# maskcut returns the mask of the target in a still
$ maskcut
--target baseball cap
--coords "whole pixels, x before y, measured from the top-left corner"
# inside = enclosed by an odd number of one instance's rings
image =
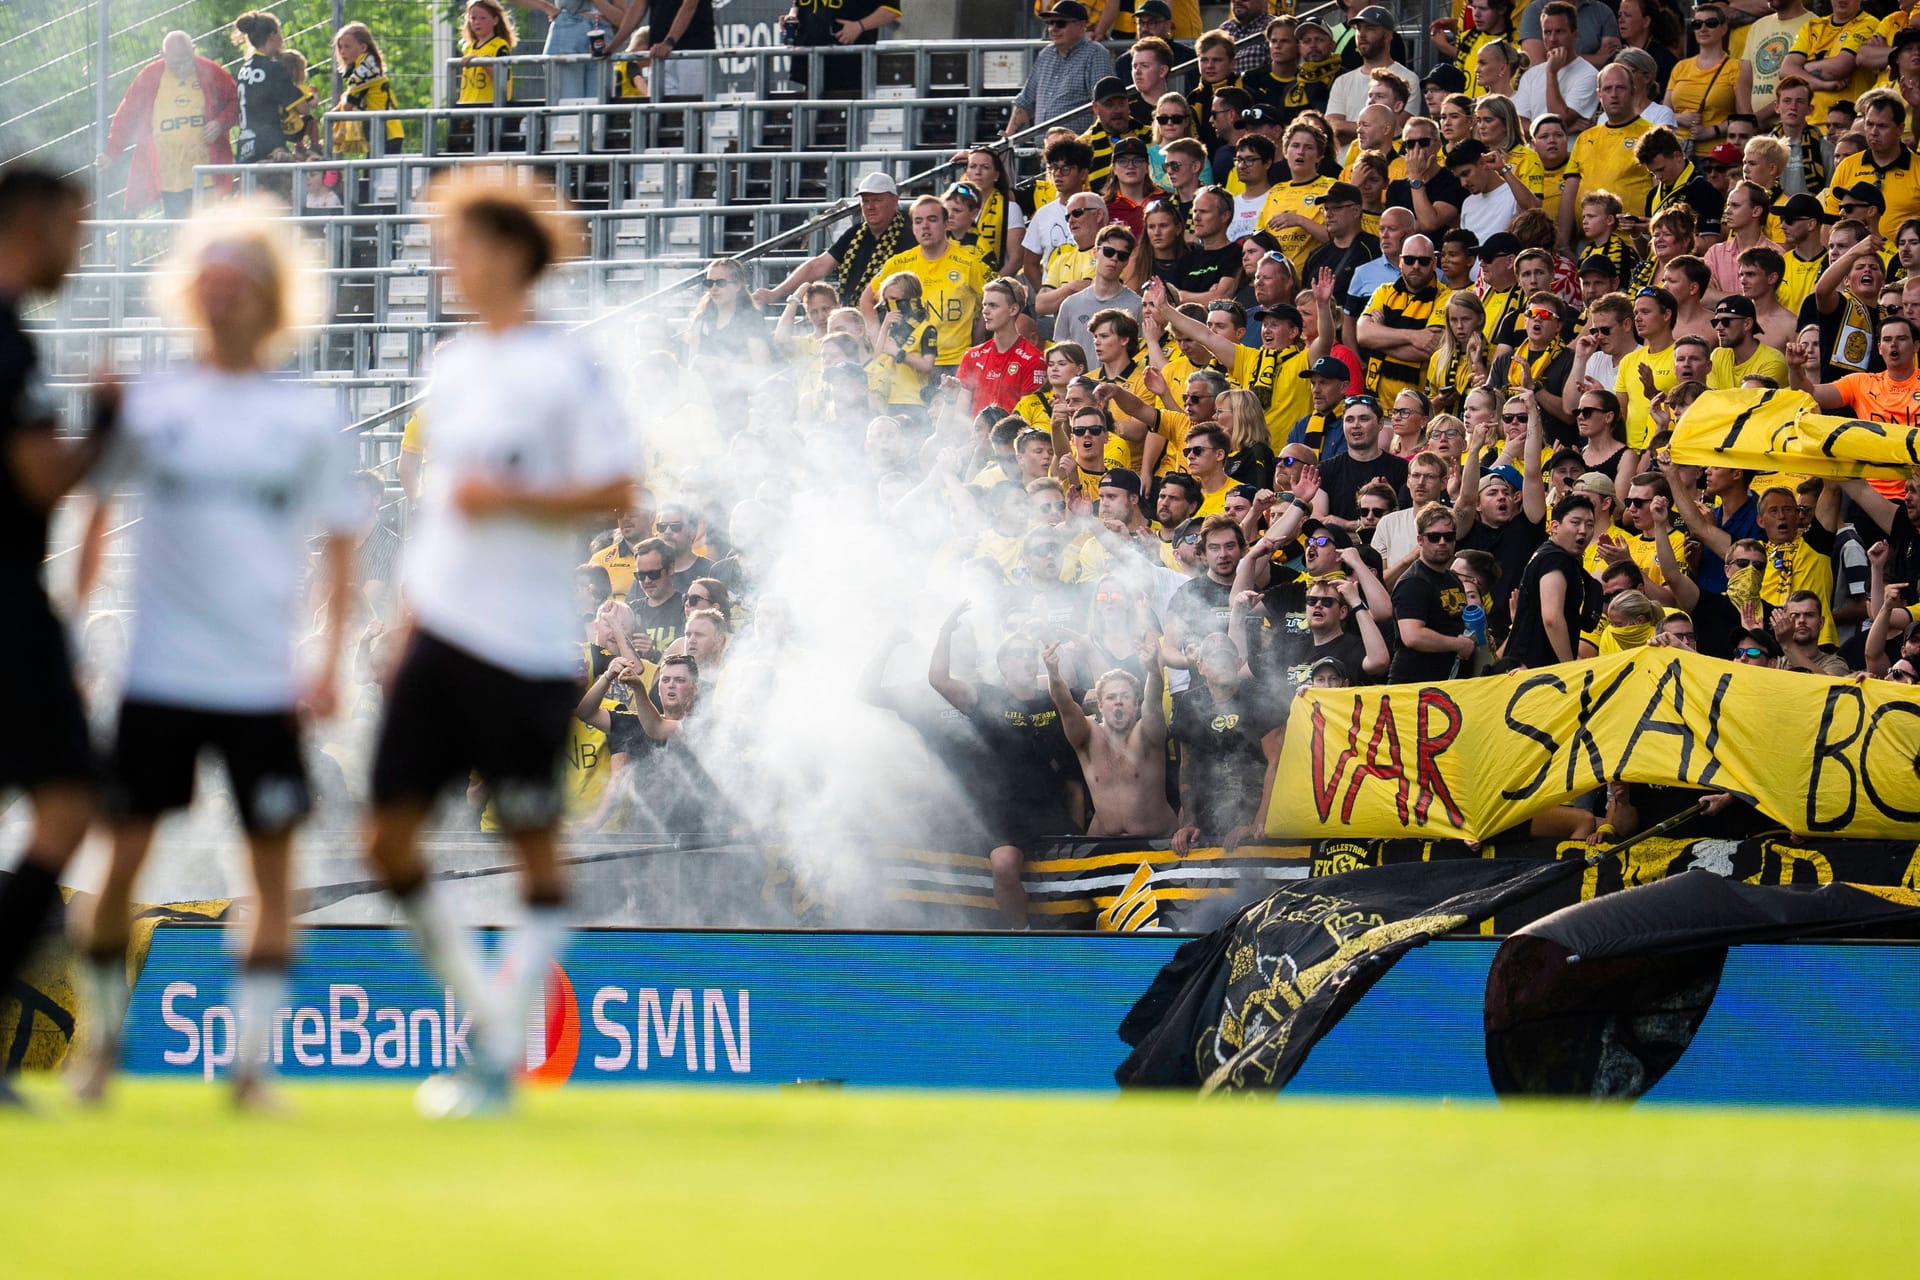
[[[1724,315],[1756,320],[1757,312],[1753,302],[1744,296],[1733,293],[1722,298],[1715,306],[1712,314],[1716,316]]]
[[[1143,17],[1172,21],[1172,13],[1169,5],[1162,0],[1142,0],[1135,7],[1134,11],[1136,20]]]
[[[1707,164],[1729,168],[1741,166],[1743,154],[1739,146],[1730,142],[1722,142],[1708,151],[1706,158]]]
[[[1604,274],[1617,280],[1620,276],[1617,264],[1604,253],[1595,252],[1587,255],[1580,261],[1579,274],[1585,274],[1592,272]]]
[[[1481,243],[1478,249],[1478,256],[1482,261],[1502,256],[1518,254],[1522,247],[1517,237],[1507,231],[1497,232]]]
[[[1860,182],[1850,187],[1842,188],[1835,193],[1840,201],[1850,199],[1871,205],[1882,212],[1886,209],[1885,197],[1881,189],[1875,184],[1868,182]]]
[[[1783,204],[1775,206],[1770,211],[1783,221],[1792,221],[1805,218],[1813,218],[1823,224],[1830,223],[1836,220],[1833,215],[1828,214],[1820,200],[1811,194],[1800,193],[1792,196]]]
[[[1121,489],[1138,497],[1142,492],[1142,485],[1139,475],[1131,469],[1118,467],[1109,467],[1100,478],[1099,487]]]
[[[856,193],[861,195],[872,194],[898,194],[898,188],[893,178],[882,172],[875,171],[869,173],[862,178],[856,188]]]
[[[1060,20],[1085,22],[1089,21],[1089,14],[1084,5],[1075,0],[1059,0],[1051,8],[1040,15],[1043,20]]]
[[[1342,205],[1358,205],[1362,203],[1362,194],[1357,186],[1349,182],[1335,181],[1322,195],[1319,202],[1322,207]]]
[[[1345,384],[1351,380],[1351,374],[1347,365],[1337,358],[1330,356],[1323,356],[1314,360],[1301,375],[1310,378],[1320,378],[1335,379]]]
[[[1116,160],[1129,157],[1143,159],[1148,158],[1148,149],[1144,141],[1136,137],[1127,136],[1115,140],[1112,149],[1112,158]]]
[[[1106,76],[1097,81],[1093,89],[1091,101],[1097,103],[1107,101],[1114,98],[1124,98],[1127,94],[1126,85],[1116,76]]]
[[[1502,482],[1517,493],[1523,486],[1522,476],[1517,468],[1506,464],[1498,464],[1488,468],[1480,481],[1480,487],[1483,492],[1489,482]]]
[[[1569,463],[1578,465],[1584,468],[1585,464],[1583,455],[1577,450],[1565,446],[1556,450],[1548,461],[1545,469],[1550,472]]]
[[[1451,169],[1478,162],[1489,153],[1489,149],[1476,139],[1466,139],[1447,150],[1446,167]]]
[[[1354,543],[1350,533],[1344,529],[1316,519],[1306,521],[1302,528],[1302,534],[1310,536],[1316,533],[1323,533],[1328,536],[1330,544],[1337,549],[1346,549],[1352,547]]]
[[[1573,491],[1612,498],[1616,497],[1617,493],[1614,481],[1602,473],[1590,471],[1583,474],[1573,485]]]
[[[1300,30],[1310,26],[1318,29],[1327,34],[1331,35],[1331,29],[1326,23],[1316,18],[1299,18],[1295,25],[1296,33]]]
[[[1344,663],[1336,657],[1328,656],[1315,660],[1308,668],[1303,683],[1310,682],[1316,674],[1325,671],[1342,681],[1351,682],[1351,676]]]
[[[1390,28],[1395,26],[1394,18],[1384,7],[1377,5],[1370,5],[1359,12],[1351,21],[1356,24],[1364,24]]]
[[[1432,70],[1422,81],[1422,86],[1436,88],[1448,93],[1464,92],[1466,85],[1466,79],[1463,71],[1454,63],[1443,63]]]
[[[1235,123],[1241,127],[1256,127],[1280,124],[1279,117],[1258,103],[1239,111]]]
[[[1278,303],[1272,306],[1255,308],[1257,316],[1250,316],[1250,321],[1257,323],[1270,316],[1278,320],[1293,324],[1297,328],[1304,328],[1304,320],[1298,308],[1290,304]],[[1343,363],[1341,376],[1345,376]]]

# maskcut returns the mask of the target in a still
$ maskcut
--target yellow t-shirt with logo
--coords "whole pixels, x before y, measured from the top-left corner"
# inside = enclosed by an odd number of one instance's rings
[[[1333,179],[1321,176],[1302,183],[1288,182],[1274,185],[1268,193],[1258,216],[1259,227],[1264,231],[1268,219],[1282,212],[1296,213],[1317,221],[1324,221],[1318,204],[1333,183]],[[1308,258],[1321,243],[1299,227],[1288,227],[1271,233],[1297,273],[1303,269]]]
[[[1070,240],[1054,248],[1048,255],[1044,264],[1042,281],[1043,287],[1054,287],[1074,281],[1093,278],[1095,247],[1082,249]]]
[[[1627,411],[1626,436],[1628,447],[1643,452],[1654,429],[1650,398],[1643,387],[1639,370],[1644,366],[1653,368],[1655,391],[1665,391],[1678,383],[1674,363],[1674,347],[1671,343],[1659,353],[1649,353],[1645,347],[1636,348],[1619,360],[1614,390]]]
[[[490,66],[461,66],[458,103],[464,105],[492,105],[494,100],[494,68]],[[460,45],[464,57],[489,58],[509,56],[511,47],[504,36],[497,35],[476,47],[463,38]],[[512,97],[512,81],[509,73],[505,89],[505,98],[510,101]]]
[[[1573,143],[1567,174],[1579,177],[1582,196],[1603,188],[1620,197],[1627,215],[1644,216],[1654,182],[1651,174],[1639,161],[1634,151],[1639,139],[1654,127],[1644,118],[1638,118],[1623,126],[1615,127],[1602,121],[1581,132]]]
[[[911,272],[922,283],[922,303],[938,329],[939,340],[936,364],[954,367],[972,345],[983,289],[991,277],[983,259],[975,250],[950,241],[941,255],[929,260],[917,245],[885,262],[874,278],[876,284],[897,271]]]
[[[194,165],[207,161],[208,151],[203,136],[206,123],[205,96],[195,72],[179,77],[163,66],[151,116],[159,190],[168,194],[192,190]]]
[[[1844,25],[1836,25],[1831,17],[1814,17],[1799,28],[1789,49],[1789,53],[1801,53],[1810,65],[1843,51],[1856,52],[1878,34],[1878,21],[1863,12]],[[1840,92],[1815,91],[1810,118],[1823,122],[1832,104],[1844,100],[1855,100],[1874,84],[1876,72],[1857,66],[1846,85]]]
[[[1789,312],[1797,316],[1806,298],[1812,295],[1819,276],[1831,260],[1824,253],[1810,261],[1802,259],[1789,249],[1783,255],[1785,268],[1781,281],[1776,290],[1776,297]]]

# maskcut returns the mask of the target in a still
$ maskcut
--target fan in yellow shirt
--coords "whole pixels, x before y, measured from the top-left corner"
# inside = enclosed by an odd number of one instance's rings
[[[991,275],[978,252],[949,240],[947,233],[947,210],[939,197],[926,194],[913,202],[909,222],[917,247],[895,255],[881,266],[874,280],[883,280],[896,272],[909,272],[921,282],[922,302],[938,331],[937,366],[956,369],[966,350],[974,344],[982,292]],[[861,296],[861,310],[871,315],[876,297],[872,283]]]
[[[1289,171],[1288,181],[1275,184],[1268,192],[1258,218],[1259,229],[1273,240],[1298,274],[1313,251],[1330,239],[1317,205],[1335,180],[1318,173],[1323,157],[1320,135],[1311,127],[1298,123],[1285,134],[1283,155]]]

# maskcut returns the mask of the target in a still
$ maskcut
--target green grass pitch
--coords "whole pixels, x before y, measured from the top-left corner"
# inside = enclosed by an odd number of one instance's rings
[[[1912,1274],[1920,1230],[1920,1116],[1885,1113],[1280,1100],[1203,1103],[1190,1097],[776,1090],[578,1089],[529,1095],[512,1118],[436,1125],[414,1117],[409,1089],[386,1085],[290,1086],[291,1119],[235,1116],[223,1090],[197,1083],[124,1081],[105,1112],[77,1111],[51,1083],[30,1084],[36,1115],[0,1115],[0,1274],[12,1277],[317,1276],[910,1276],[951,1275],[1819,1276]]]

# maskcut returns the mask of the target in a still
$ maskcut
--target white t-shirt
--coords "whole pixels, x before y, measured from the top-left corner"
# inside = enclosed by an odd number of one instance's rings
[[[1227,231],[1228,239],[1236,241],[1242,240],[1260,230],[1259,214],[1265,205],[1268,193],[1264,192],[1257,196],[1239,195],[1234,197],[1234,213]]]
[[[1365,106],[1367,89],[1370,81],[1369,69],[1363,65],[1345,73],[1335,79],[1330,91],[1326,114],[1330,116],[1340,116],[1352,122]],[[1418,103],[1421,83],[1419,75],[1404,65],[1394,62],[1387,69],[1404,81],[1411,89],[1411,102]]]
[[[1462,227],[1473,232],[1482,243],[1498,232],[1506,231],[1519,211],[1517,199],[1508,185],[1504,182],[1487,194],[1469,194],[1461,204],[1459,219]]]
[[[535,491],[609,484],[636,473],[636,450],[615,398],[583,346],[558,331],[526,325],[504,334],[471,330],[440,348],[421,419],[435,480],[425,488],[404,574],[406,596],[422,627],[447,643],[528,679],[570,678],[578,668],[580,631],[574,603],[573,570],[585,555],[570,521],[543,521],[520,515],[469,517],[452,506],[452,495],[470,478],[483,478]]]
[[[1034,253],[1044,262],[1048,254],[1055,248],[1071,239],[1065,205],[1056,198],[1039,207],[1025,226],[1023,249]]]
[[[1381,518],[1376,527],[1370,544],[1379,554],[1385,568],[1391,568],[1416,548],[1415,510],[1410,507],[1396,510]]]
[[[1649,103],[1642,111],[1641,117],[1651,124],[1672,128],[1676,127],[1677,121],[1674,111],[1658,101]]]
[[[1575,57],[1559,73],[1557,78],[1561,96],[1570,110],[1591,122],[1598,112],[1597,73],[1593,66],[1583,58]],[[1521,119],[1529,122],[1548,111],[1546,88],[1547,67],[1544,62],[1527,69],[1517,86],[1513,104]]]
[[[139,520],[132,530],[134,619],[125,691],[127,698],[232,714],[290,711],[298,696],[295,645],[305,633],[310,536],[322,533],[353,535],[374,514],[353,480],[354,446],[328,396],[268,374],[230,374],[195,366],[135,384],[126,391],[123,425],[104,460],[96,485],[100,493],[122,490],[139,494]]]

